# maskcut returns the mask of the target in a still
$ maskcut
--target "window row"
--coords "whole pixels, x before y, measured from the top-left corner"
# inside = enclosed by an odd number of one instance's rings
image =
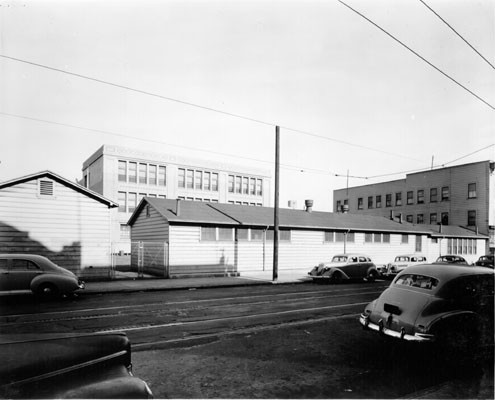
[[[235,241],[235,228],[211,227],[201,227],[201,241]],[[274,229],[269,229],[267,230],[259,228],[237,228],[237,241],[261,241],[265,240],[272,241],[274,240]],[[279,229],[279,241],[291,241],[291,230]]]
[[[438,192],[438,188],[430,188],[429,193],[429,203],[435,203],[439,201],[450,201],[450,186],[443,186]],[[406,205],[424,204],[426,200],[426,195],[425,190],[421,189],[415,191],[406,191]],[[403,199],[402,192],[396,192],[394,195],[391,193],[385,195],[385,207],[399,206],[403,206]],[[382,208],[382,195],[367,196],[367,209]],[[476,183],[469,183],[467,190],[467,199],[473,199],[477,198],[477,187]],[[357,200],[357,209],[360,210],[364,209],[364,198],[360,196]],[[336,204],[336,209],[340,211],[342,203],[339,199]]]
[[[255,206],[262,206],[262,203],[247,202],[243,201],[228,201],[228,204],[246,205]]]
[[[447,244],[447,250],[448,254],[477,254],[477,239],[465,239],[449,238]]]
[[[145,163],[120,160],[118,162],[118,182],[137,183],[145,185],[164,186],[166,185],[166,167],[160,165]]]
[[[228,175],[228,193],[246,194],[260,196],[262,196],[262,179],[242,176],[234,175]]]
[[[435,225],[439,223],[443,225],[449,225],[449,212],[444,212],[440,213],[429,213],[429,225]],[[406,222],[410,223],[423,224],[427,223],[425,219],[425,214],[419,212],[416,216],[416,221],[413,216],[415,215],[411,214],[406,215]]]
[[[166,195],[149,194],[145,193],[129,192],[122,192],[118,191],[118,199],[117,201],[119,205],[118,211],[124,213],[133,213],[137,205],[143,197],[166,198]]]
[[[178,187],[181,188],[218,192],[218,173],[200,170],[192,169],[178,168]]]
[[[178,199],[182,200],[191,201],[210,202],[217,203],[219,202],[218,199],[200,198],[196,197],[192,197],[178,196]]]

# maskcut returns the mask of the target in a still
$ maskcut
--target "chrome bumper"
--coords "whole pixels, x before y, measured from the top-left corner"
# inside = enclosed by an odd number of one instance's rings
[[[403,340],[414,342],[433,342],[435,339],[434,335],[428,334],[415,333],[414,335],[408,334],[403,330],[399,332],[399,331],[392,330],[385,327],[384,324],[375,324],[370,321],[368,316],[361,314],[359,321],[364,328],[376,331],[384,335],[396,338]]]

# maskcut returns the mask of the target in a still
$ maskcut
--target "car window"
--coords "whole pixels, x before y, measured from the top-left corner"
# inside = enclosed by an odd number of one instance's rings
[[[434,288],[438,285],[438,280],[435,278],[423,275],[411,274],[404,274],[395,279],[394,285],[417,287],[430,290]]]
[[[412,257],[411,260],[411,262],[417,262],[418,261],[416,257]]]
[[[19,270],[27,270],[25,269],[36,270],[40,268],[36,265],[36,264],[29,260],[19,259],[13,259],[12,265],[12,269]]]
[[[364,257],[359,257],[359,262],[365,262],[368,260]]]
[[[347,257],[345,256],[334,256],[332,260],[332,262],[345,262],[347,261]]]
[[[357,260],[357,257],[351,257],[350,260],[350,262],[357,262],[358,258]]]

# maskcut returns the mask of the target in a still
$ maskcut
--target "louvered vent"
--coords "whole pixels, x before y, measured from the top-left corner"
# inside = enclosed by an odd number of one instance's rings
[[[49,180],[40,180],[39,183],[39,194],[43,196],[53,196],[54,192],[54,182]]]

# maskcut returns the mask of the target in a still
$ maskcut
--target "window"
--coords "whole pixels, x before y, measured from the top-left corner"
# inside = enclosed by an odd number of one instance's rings
[[[336,205],[336,211],[339,212],[341,211],[341,201],[339,200],[337,200]]]
[[[263,229],[251,229],[251,241],[259,241],[263,240]]]
[[[279,230],[279,240],[282,241],[290,241],[291,239],[291,230],[286,229],[283,229]]]
[[[333,242],[334,240],[334,232],[332,231],[325,231],[324,234],[324,242]]]
[[[467,225],[470,226],[476,226],[476,210],[468,210],[468,216]]]
[[[135,193],[128,193],[128,212],[130,213],[134,212],[135,208],[136,208],[137,194]]]
[[[391,207],[392,203],[392,195],[390,194],[386,194],[386,207]]]
[[[12,267],[13,269],[22,270],[30,269],[32,270],[36,270],[40,269],[35,263],[29,260],[19,259],[12,259]]]
[[[151,208],[149,204],[146,207],[146,217],[149,217],[147,218],[151,217]]]
[[[155,165],[149,165],[149,184],[152,185],[156,185],[157,183],[157,166]],[[180,180],[180,169],[179,171],[179,182]],[[182,171],[184,171],[183,169]],[[184,178],[184,175],[183,176]]]
[[[142,184],[146,184],[147,182],[147,164],[140,163],[139,166],[139,183]]]
[[[118,161],[118,181],[121,182],[127,182],[127,165],[126,161]]]
[[[261,196],[262,194],[262,181],[261,179],[257,179],[256,182],[256,194],[257,196]]]
[[[126,212],[126,192],[118,192],[118,205],[119,203],[118,211],[121,212]]]
[[[406,234],[402,234],[401,237],[401,243],[403,244],[407,244],[408,242],[408,235]]]
[[[397,192],[395,195],[395,205],[397,206],[401,206],[402,204],[402,194],[401,192]]]
[[[242,180],[242,193],[244,194],[248,194],[249,192],[249,178],[245,177],[243,177]]]
[[[448,212],[442,212],[441,215],[441,224],[444,225],[448,225],[449,223],[449,216]]]
[[[373,242],[377,243],[381,243],[382,242],[382,238],[381,234],[377,233],[376,232],[373,236]]]
[[[195,189],[200,190],[201,190],[202,187],[203,175],[202,171],[195,171]]]
[[[204,172],[203,177],[203,190],[211,190],[211,173],[209,172]]]
[[[424,218],[423,214],[417,214],[417,224],[423,224],[424,222]]]
[[[381,195],[377,195],[376,198],[376,208],[381,208],[382,204],[382,200],[381,197],[382,197]]]
[[[468,185],[468,199],[472,199],[477,197],[476,187],[476,183],[471,183],[469,184]]]
[[[437,214],[435,213],[431,213],[430,216],[430,224],[432,224],[432,225],[437,223]]]
[[[211,173],[211,190],[214,191],[218,191],[218,173]]]
[[[365,243],[370,243],[372,242],[373,234],[371,233],[365,233]]]
[[[163,186],[167,185],[166,184],[166,167],[162,166],[159,166],[158,173],[158,185]]]
[[[130,184],[131,183],[137,183],[137,163],[135,162],[129,162],[128,165],[129,171],[128,169],[129,176],[128,176]]]
[[[449,199],[449,187],[442,187],[441,192],[441,200],[444,201],[448,201]]]
[[[189,189],[193,189],[193,184],[194,172],[195,171],[187,169],[189,170],[186,170],[186,188]]]
[[[438,193],[437,188],[431,188],[430,191],[430,202],[437,202],[438,200]]]
[[[236,176],[235,179],[235,192],[237,193],[241,193],[241,182],[242,180],[240,176]]]
[[[214,227],[201,227],[201,241],[215,241],[216,239],[216,228]]]
[[[228,192],[230,193],[234,193],[234,176],[232,175],[228,175]]]
[[[374,197],[370,196],[368,198],[368,209],[372,209],[373,207],[373,198]]]
[[[357,208],[358,210],[362,210],[363,208],[363,198],[358,198],[357,201],[358,199]]]
[[[390,243],[390,234],[386,233],[384,233],[383,236],[383,243]]]
[[[344,242],[345,234],[344,232],[335,232],[335,241],[338,242]]]
[[[223,241],[232,241],[233,239],[233,229],[231,228],[218,228],[218,240]]]
[[[125,224],[120,224],[120,238],[123,239],[129,239],[130,237],[130,226]]]
[[[246,228],[238,228],[237,231],[237,240],[240,241],[247,241],[249,237],[249,230]]]
[[[413,223],[413,215],[407,215],[406,218],[406,222],[411,223]]]
[[[408,191],[406,197],[406,201],[407,205],[412,205],[414,200],[413,197],[413,193],[414,195],[413,191]]]
[[[249,190],[249,194],[251,195],[255,195],[256,193],[256,179],[254,178],[250,178]]]
[[[420,204],[424,204],[424,190],[418,190],[417,193],[417,203]]]

